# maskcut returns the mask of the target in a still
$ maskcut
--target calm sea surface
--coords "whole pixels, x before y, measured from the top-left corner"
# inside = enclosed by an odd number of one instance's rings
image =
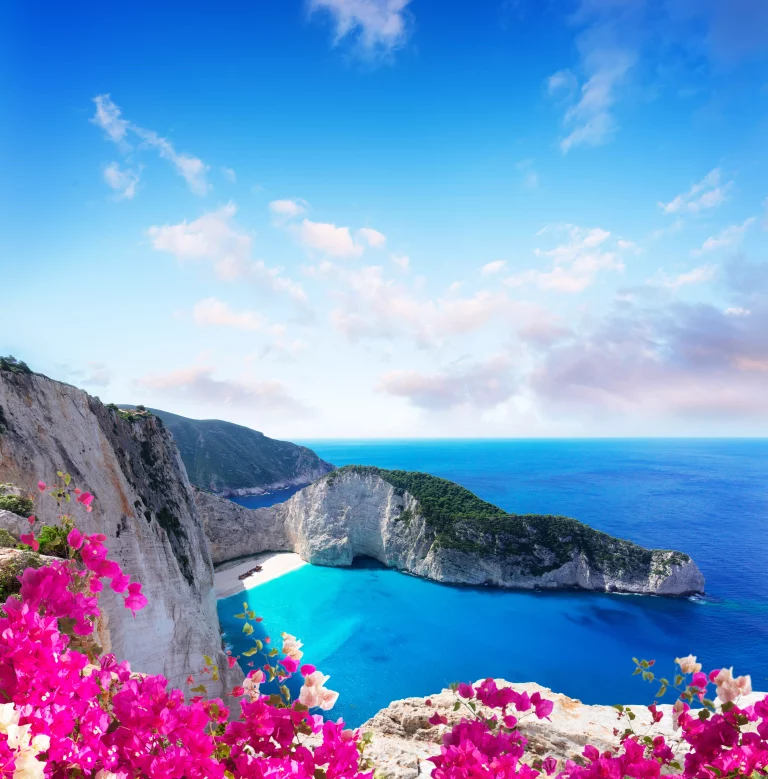
[[[768,440],[338,441],[302,441],[336,466],[353,463],[423,471],[458,482],[483,498],[512,512],[565,514],[604,531],[651,547],[674,548],[690,553],[705,575],[708,596],[702,599],[676,599],[569,592],[530,593],[444,586],[365,564],[348,570],[309,566],[251,590],[247,599],[264,620],[261,627],[278,641],[281,631],[293,633],[305,641],[305,658],[333,677],[328,685],[342,694],[334,714],[356,726],[394,699],[436,692],[453,681],[495,676],[518,681],[535,681],[589,703],[650,702],[656,689],[631,676],[633,656],[657,659],[660,672],[671,674],[674,656],[693,652],[709,668],[733,664],[735,672],[752,674],[755,689],[768,690]],[[245,649],[241,622],[232,618],[244,599],[239,595],[218,603],[226,638],[236,651]],[[258,497],[259,506],[287,498],[290,492]]]

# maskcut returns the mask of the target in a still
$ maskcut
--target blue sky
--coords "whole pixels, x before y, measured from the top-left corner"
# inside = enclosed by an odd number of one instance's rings
[[[106,401],[146,403],[190,416],[227,418],[284,437],[683,435],[768,435],[768,4],[763,0],[576,0],[572,2],[385,0],[251,0],[226,3],[6,4],[2,12],[3,103],[2,160],[0,259],[4,289],[0,347],[43,373],[81,386]]]

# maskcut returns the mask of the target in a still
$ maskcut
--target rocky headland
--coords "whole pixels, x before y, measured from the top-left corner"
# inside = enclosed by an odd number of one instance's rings
[[[195,492],[214,564],[267,551],[293,551],[312,564],[346,567],[361,555],[373,558],[394,569],[443,583],[527,589],[578,588],[597,591],[679,596],[704,592],[704,579],[694,561],[683,552],[648,549],[628,541],[617,539],[567,517],[538,515],[512,515],[476,497],[473,493],[451,482],[424,474],[349,466],[327,474],[280,505],[250,510],[204,492]]]

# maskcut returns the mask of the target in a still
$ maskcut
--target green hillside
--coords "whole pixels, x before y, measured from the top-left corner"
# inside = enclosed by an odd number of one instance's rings
[[[259,432],[246,427],[220,420],[195,420],[157,409],[148,410],[159,417],[174,437],[192,485],[208,491],[225,494],[244,489],[270,489],[285,485],[309,483],[333,469],[332,465],[324,461],[309,449],[289,442],[272,439]]]

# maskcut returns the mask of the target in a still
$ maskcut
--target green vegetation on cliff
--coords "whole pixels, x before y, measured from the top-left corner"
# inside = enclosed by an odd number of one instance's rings
[[[123,406],[121,409],[141,410],[142,414],[152,414],[162,421],[174,437],[191,483],[196,487],[215,493],[227,493],[242,489],[264,489],[279,485],[308,483],[334,468],[309,449],[289,442],[272,439],[250,428],[219,420],[195,420],[164,411]]]
[[[427,526],[434,534],[434,542],[441,547],[486,556],[496,555],[519,559],[534,576],[559,568],[573,558],[574,554],[584,554],[593,569],[611,575],[630,572],[642,576],[667,573],[670,565],[687,562],[690,558],[681,552],[669,552],[661,564],[654,552],[632,542],[613,537],[569,517],[549,515],[523,515],[511,514],[479,498],[467,489],[447,480],[422,473],[382,469],[370,466],[346,466],[325,477],[330,483],[348,473],[376,475],[391,484],[401,495],[407,492],[415,498]],[[406,510],[400,518],[409,523],[412,519],[412,512]]]

